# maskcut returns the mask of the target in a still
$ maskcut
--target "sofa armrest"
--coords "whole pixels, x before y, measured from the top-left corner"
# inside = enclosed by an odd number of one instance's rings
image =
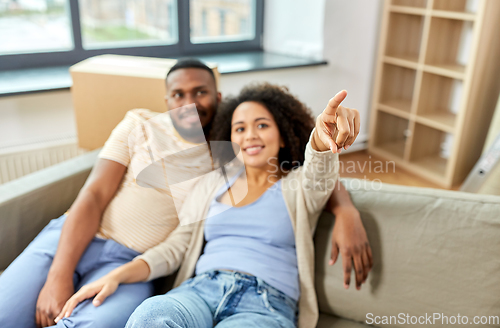
[[[25,176],[19,179],[0,185],[0,270],[4,270],[24,249],[49,221],[63,214],[71,205],[87,178],[96,160],[99,149]]]

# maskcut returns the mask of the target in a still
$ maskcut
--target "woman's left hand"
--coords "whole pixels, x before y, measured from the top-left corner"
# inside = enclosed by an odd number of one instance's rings
[[[120,283],[119,279],[111,272],[97,280],[84,286],[67,301],[60,313],[54,321],[57,322],[64,317],[69,317],[73,311],[76,306],[81,302],[94,296],[93,305],[97,307],[102,304],[106,298],[114,293],[117,289]]]
[[[316,121],[316,129],[319,140],[315,140],[316,146],[322,151],[330,149],[335,153],[340,153],[342,148],[347,149],[352,145],[359,133],[360,125],[360,119],[359,112],[355,109],[351,109],[340,105],[347,95],[347,91],[343,90],[338,93],[329,101],[327,106],[324,110],[318,117]]]

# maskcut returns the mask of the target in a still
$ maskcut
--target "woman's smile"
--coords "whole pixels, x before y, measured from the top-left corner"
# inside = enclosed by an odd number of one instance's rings
[[[251,156],[260,154],[263,149],[266,146],[253,145],[245,148],[244,147],[244,151],[246,152],[246,154]]]

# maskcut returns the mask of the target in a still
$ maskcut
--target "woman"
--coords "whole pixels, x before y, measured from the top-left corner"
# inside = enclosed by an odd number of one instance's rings
[[[318,218],[335,184],[338,174],[337,144],[343,145],[345,141],[336,136],[336,109],[346,96],[346,92],[342,91],[331,99],[327,107],[314,123],[307,108],[283,88],[266,84],[244,88],[238,97],[226,101],[219,109],[213,128],[213,141],[231,141],[242,150],[234,152],[223,147],[212,147],[214,160],[221,166],[229,161],[238,153],[238,157],[221,172],[215,171],[203,177],[188,197],[179,215],[181,225],[161,244],[146,252],[110,277],[105,288],[113,290],[121,283],[149,280],[174,272],[185,257],[177,277],[176,286],[181,285],[164,295],[151,298],[142,303],[129,319],[127,327],[232,327],[236,326],[279,327],[312,327],[316,325],[318,312],[313,282],[313,248],[312,235]],[[64,308],[62,314],[70,315],[75,303],[98,293],[110,293],[99,285],[90,286]],[[204,238],[207,242],[200,258]],[[196,271],[196,277],[189,279]]]

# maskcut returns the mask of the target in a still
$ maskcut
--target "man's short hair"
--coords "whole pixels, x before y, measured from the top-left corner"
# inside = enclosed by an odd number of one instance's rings
[[[215,76],[212,70],[205,64],[201,61],[197,59],[193,58],[184,58],[186,59],[181,59],[177,61],[177,63],[173,66],[171,68],[167,74],[166,79],[168,79],[168,76],[173,72],[180,69],[195,68],[202,69],[208,71],[211,75],[215,82]]]

